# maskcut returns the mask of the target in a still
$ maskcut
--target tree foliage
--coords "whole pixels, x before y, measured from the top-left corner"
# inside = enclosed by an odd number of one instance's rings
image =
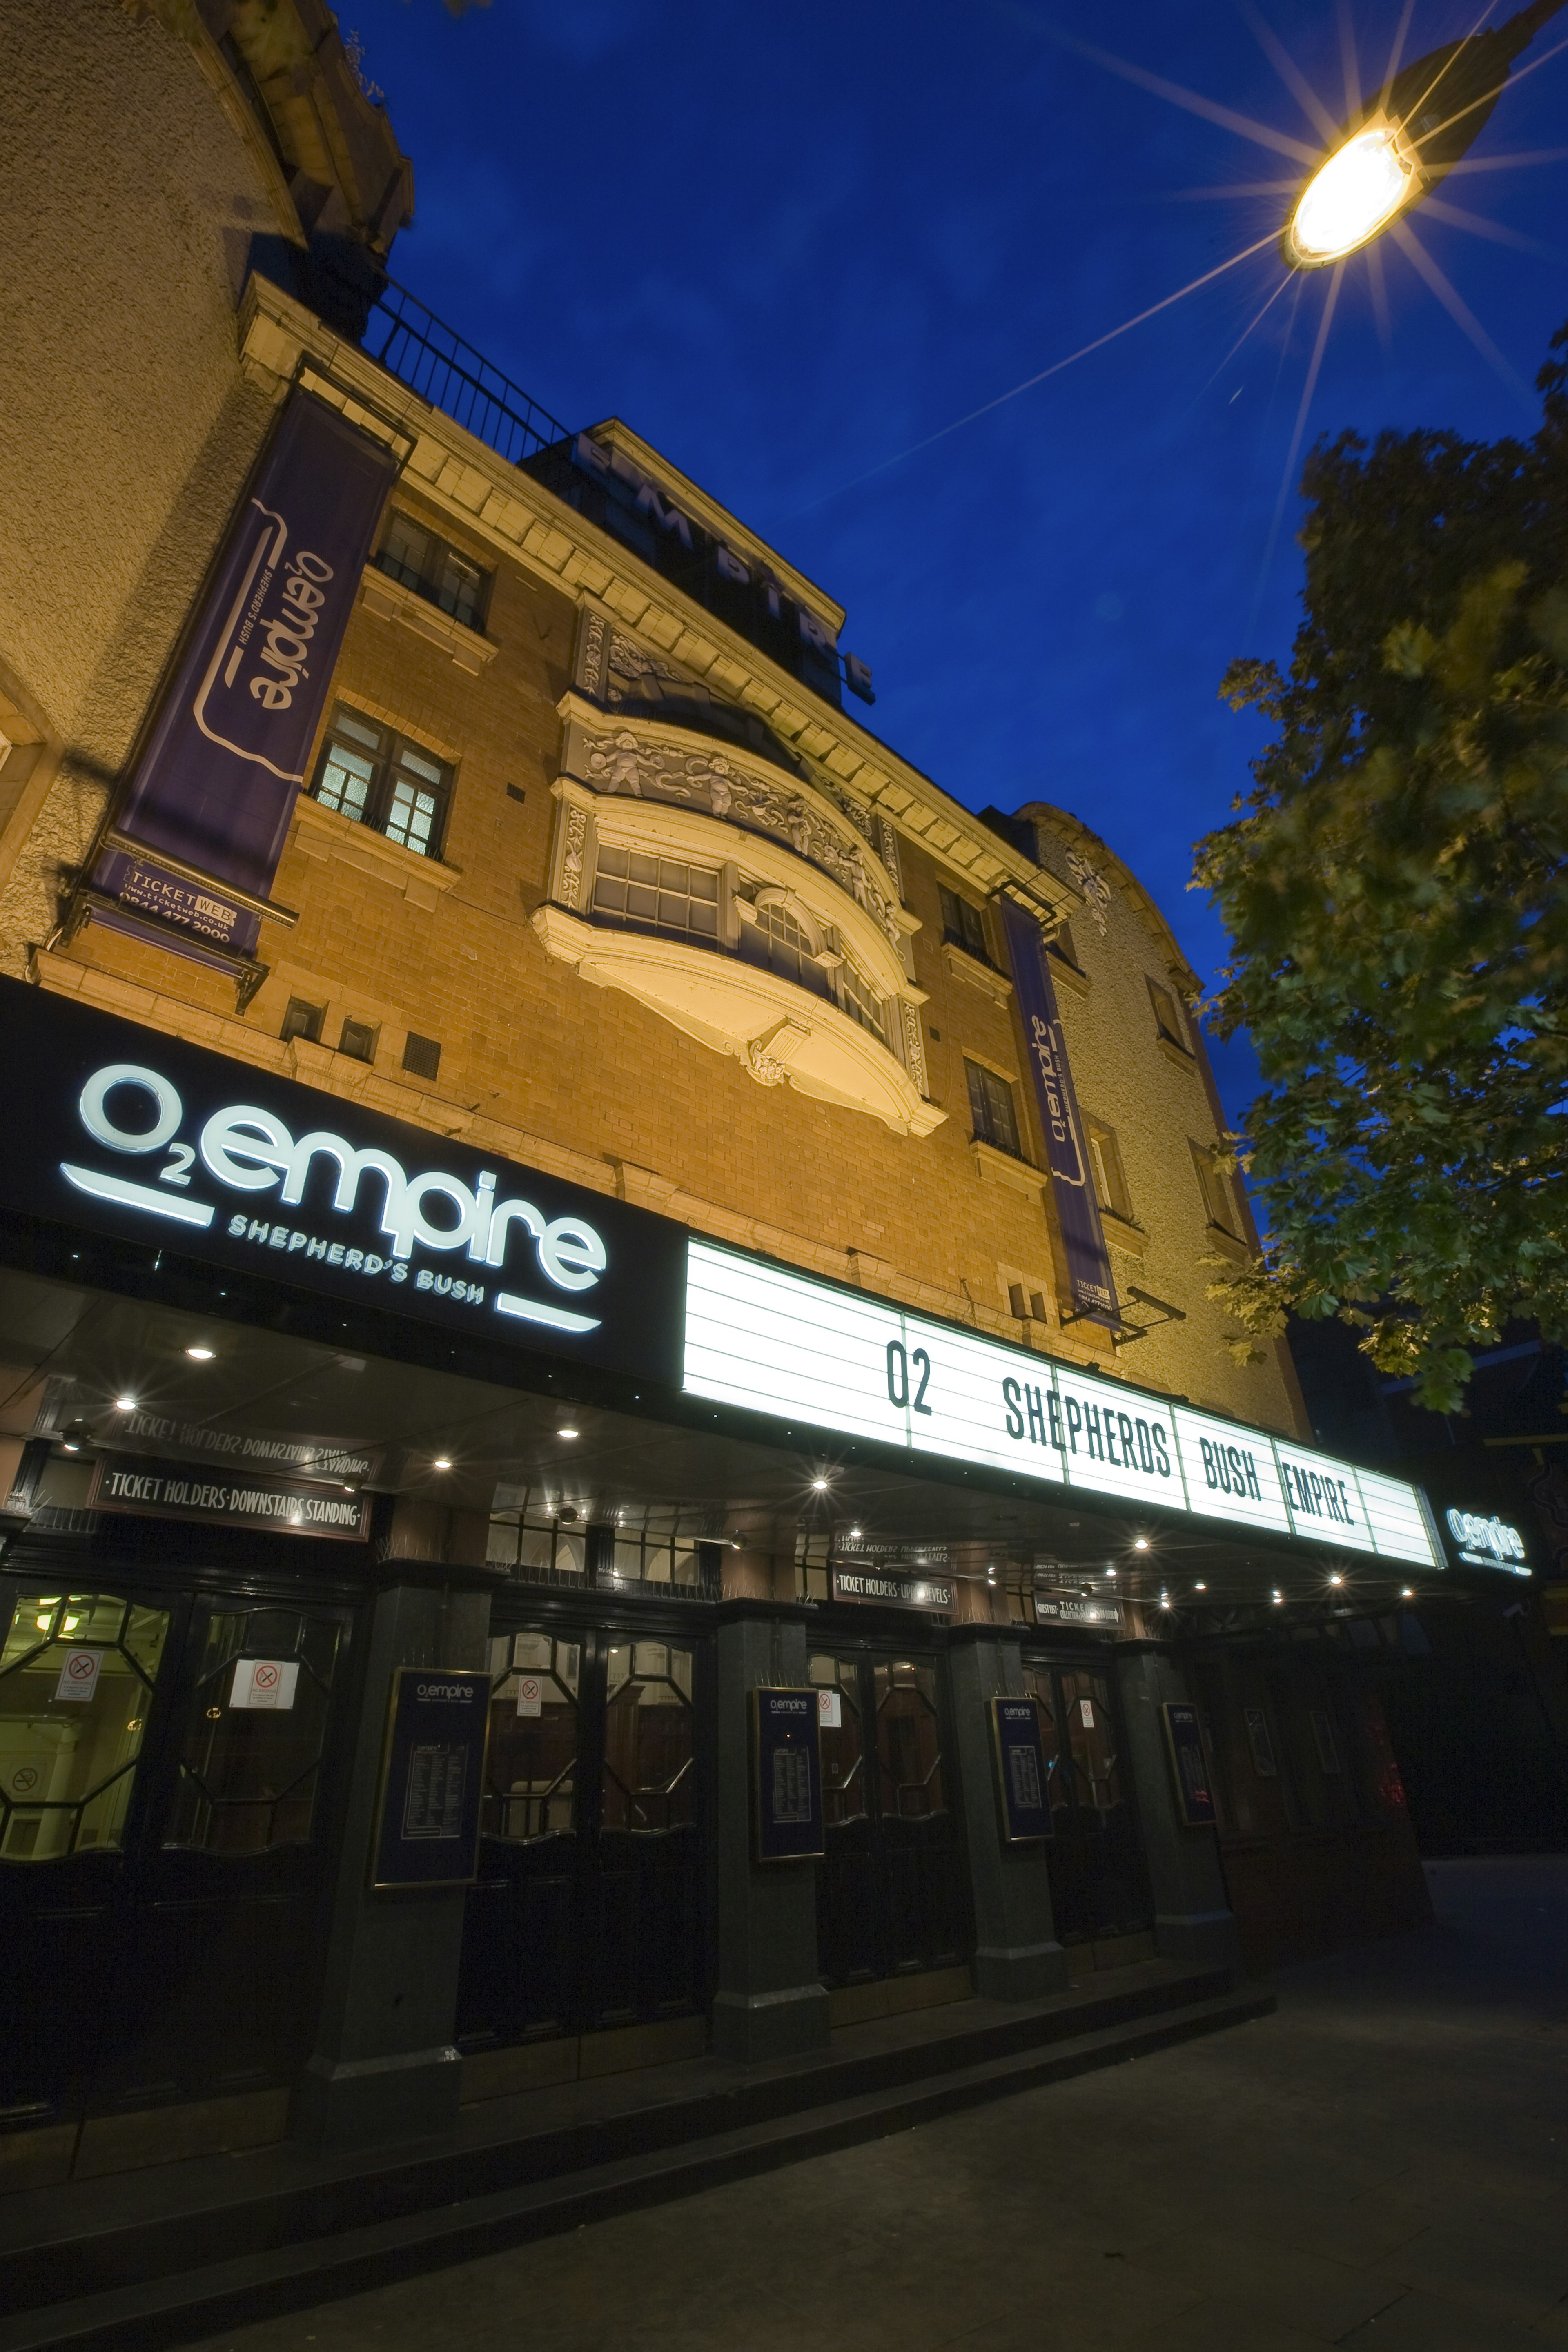
[[[1271,1239],[1262,1265],[1220,1288],[1250,1334],[1279,1328],[1284,1311],[1350,1320],[1381,1371],[1415,1377],[1420,1401],[1445,1411],[1460,1401],[1473,1347],[1492,1345],[1510,1317],[1533,1317],[1548,1338],[1568,1339],[1568,360],[1554,357],[1540,373],[1543,421],[1530,442],[1467,443],[1450,432],[1425,431],[1320,443],[1306,467],[1305,607],[1288,677],[1268,662],[1234,663],[1220,689],[1234,707],[1256,707],[1277,729],[1234,821],[1197,844],[1194,886],[1207,887],[1228,926],[1234,958],[1207,1012],[1220,1035],[1250,1031],[1265,1083],[1234,1145],[1258,1189]]]

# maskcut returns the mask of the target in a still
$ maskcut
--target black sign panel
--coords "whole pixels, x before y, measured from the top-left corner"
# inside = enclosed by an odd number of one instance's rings
[[[929,1613],[950,1613],[952,1607],[952,1584],[946,1577],[905,1573],[880,1567],[868,1560],[839,1559],[833,1567],[833,1597],[837,1601],[919,1611]]]
[[[991,1702],[993,1743],[1005,1843],[1012,1844],[1037,1842],[1051,1836],[1053,1830],[1038,1705],[1034,1697],[994,1697]]]
[[[375,1889],[471,1884],[475,1874],[489,1717],[489,1676],[483,1672],[403,1667],[395,1672],[389,1701],[388,1731],[371,1864],[371,1884]]]
[[[274,1532],[363,1542],[368,1539],[372,1497],[325,1485],[248,1479],[242,1475],[215,1475],[188,1465],[117,1454],[98,1459],[88,1500],[91,1509],[268,1529]]]
[[[1120,1630],[1123,1623],[1123,1612],[1121,1604],[1113,1601],[1070,1595],[1037,1594],[1033,1597],[1037,1622],[1042,1624],[1058,1623],[1094,1627],[1110,1631]]]
[[[764,1864],[821,1857],[825,1852],[818,1696],[816,1689],[762,1688],[751,1692],[751,1745],[756,1860]]]
[[[216,1265],[427,1320],[493,1344],[537,1349],[679,1385],[687,1256],[685,1229],[642,1210],[6,978],[0,979],[0,1063],[8,1117],[7,1150],[0,1158],[0,1206],[179,1252]]]
[[[1214,1825],[1216,1814],[1196,1710],[1191,1705],[1166,1702],[1163,1708],[1167,1744],[1182,1821],[1189,1828]]]

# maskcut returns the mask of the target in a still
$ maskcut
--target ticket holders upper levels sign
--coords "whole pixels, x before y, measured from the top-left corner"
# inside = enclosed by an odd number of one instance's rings
[[[248,492],[234,515],[195,623],[118,812],[116,832],[126,846],[109,845],[94,864],[91,883],[110,903],[100,918],[149,916],[199,961],[247,960],[258,945],[260,915],[244,902],[266,898],[273,881],[343,635],[397,460],[327,404],[298,389],[284,406]]]
[[[678,1386],[686,1262],[684,1229],[639,1209],[6,978],[0,980],[0,1070],[7,1100],[9,1145],[0,1159],[0,1208],[176,1252],[253,1276],[430,1321],[497,1345],[548,1348],[574,1359]]]

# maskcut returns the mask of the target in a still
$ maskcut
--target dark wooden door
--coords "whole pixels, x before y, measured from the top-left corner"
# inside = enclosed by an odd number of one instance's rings
[[[333,1763],[341,1665],[352,1613],[196,1593],[64,1590],[58,1580],[1,1577],[5,1633],[0,1661],[0,1930],[8,1962],[0,1978],[0,2108],[12,2116],[142,2106],[285,2082],[302,2056],[310,2025],[327,1863],[324,1780]]]
[[[1072,1665],[1037,1662],[1025,1664],[1026,1685],[1040,1703],[1054,1834],[1046,1850],[1057,1935],[1065,1943],[1093,1941],[1142,1931],[1152,1920],[1124,1759],[1120,1717],[1110,1677],[1088,1664]]]
[[[658,2020],[700,2009],[707,1995],[706,1849],[700,1763],[703,1650],[696,1643],[587,1627],[566,1631],[527,1628],[496,1635],[491,1644],[491,1717],[479,1874],[468,1900],[458,2021],[459,2046],[474,2051],[568,2032]]]
[[[824,1981],[837,1986],[959,1964],[973,1949],[973,1920],[965,1862],[950,1780],[945,1704],[937,1663],[870,1649],[812,1655],[811,1681],[828,1696],[822,1730],[826,1857],[818,1866],[818,1946]]]

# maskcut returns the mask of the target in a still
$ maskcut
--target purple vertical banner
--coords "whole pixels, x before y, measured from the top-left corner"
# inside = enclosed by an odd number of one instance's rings
[[[1037,920],[1021,906],[1005,897],[999,902],[1046,1145],[1053,1194],[1065,1247],[1075,1315],[1120,1328],[1120,1312],[1042,935]]]
[[[120,841],[146,846],[148,858],[110,845],[95,862],[91,885],[113,904],[95,907],[95,919],[113,924],[117,909],[153,917],[169,943],[204,960],[203,942],[220,963],[254,953],[261,918],[225,898],[224,883],[252,898],[268,897],[359,583],[397,462],[391,452],[317,398],[295,390],[281,414],[250,491],[234,515],[201,607],[115,821]],[[195,872],[194,877],[161,867],[158,853]]]

